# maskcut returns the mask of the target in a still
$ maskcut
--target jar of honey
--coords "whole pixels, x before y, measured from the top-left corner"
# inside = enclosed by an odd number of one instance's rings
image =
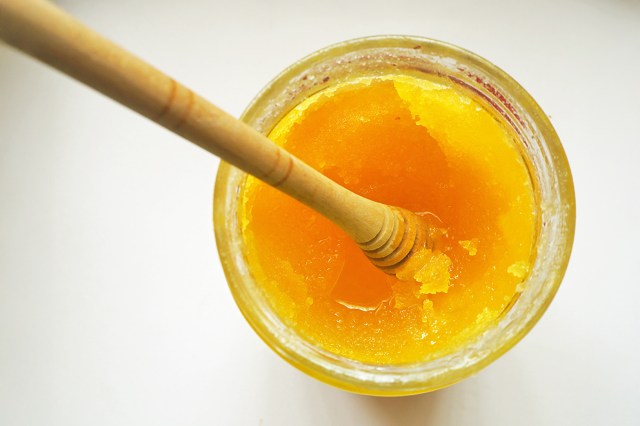
[[[575,223],[575,200],[570,170],[561,145],[546,115],[523,88],[495,65],[461,48],[427,38],[387,36],[351,40],[316,52],[285,70],[255,98],[241,119],[336,182],[368,198],[414,211],[430,224],[431,244],[420,253],[419,265],[390,276],[371,265],[357,246],[333,224],[304,206],[227,164],[220,164],[214,195],[214,226],[220,258],[233,296],[246,319],[267,345],[294,366],[320,380],[347,390],[374,395],[402,395],[426,392],[448,386],[482,369],[518,342],[538,320],[551,301],[564,275],[572,246]]]

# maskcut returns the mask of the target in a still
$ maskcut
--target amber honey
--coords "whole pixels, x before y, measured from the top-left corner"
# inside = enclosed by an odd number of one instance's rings
[[[329,351],[359,361],[382,364],[416,363],[444,354],[495,322],[517,294],[531,264],[536,218],[534,195],[528,171],[511,133],[483,104],[443,81],[400,76],[359,79],[333,86],[305,100],[282,118],[270,133],[270,138],[336,182],[367,198],[415,211],[431,224],[433,244],[427,255],[430,265],[421,275],[387,275],[371,265],[357,246],[331,222],[298,202],[250,177],[243,185],[240,213],[248,267],[278,316],[304,338]]]

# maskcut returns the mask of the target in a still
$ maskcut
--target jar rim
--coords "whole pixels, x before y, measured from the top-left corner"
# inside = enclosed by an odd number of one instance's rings
[[[214,195],[214,227],[218,251],[231,292],[246,320],[269,347],[294,366],[315,378],[347,390],[376,395],[401,395],[425,392],[448,386],[482,369],[511,348],[528,333],[549,306],[563,278],[570,256],[575,228],[575,197],[570,169],[560,141],[547,116],[529,94],[509,75],[487,60],[469,51],[441,41],[411,36],[384,35],[353,39],[323,48],[301,59],[280,73],[255,97],[241,117],[260,131],[269,132],[269,124],[264,118],[266,109],[272,122],[282,113],[283,105],[296,103],[297,88],[303,87],[307,96],[325,87],[321,79],[303,79],[313,70],[323,69],[323,64],[331,65],[351,54],[367,52],[383,52],[407,55],[422,60],[437,61],[420,72],[437,72],[441,70],[452,70],[449,76],[454,84],[471,86],[466,89],[479,90],[527,142],[524,148],[537,159],[536,178],[545,178],[539,184],[541,190],[539,239],[536,243],[538,254],[519,300],[495,325],[482,332],[451,353],[422,363],[383,366],[355,361],[329,352],[306,341],[284,325],[275,314],[264,306],[255,307],[257,293],[249,291],[253,280],[243,258],[241,240],[238,233],[238,216],[233,214],[239,188],[232,186],[245,174],[222,161],[217,174]],[[531,303],[532,308],[519,317],[512,318],[515,307],[524,302]]]

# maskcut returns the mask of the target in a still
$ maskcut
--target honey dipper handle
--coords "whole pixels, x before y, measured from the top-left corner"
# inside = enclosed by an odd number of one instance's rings
[[[50,3],[42,0],[0,0],[0,38],[15,47],[91,87],[243,170],[257,177],[320,212],[339,226],[357,242],[365,242],[377,235],[388,213],[389,207],[363,198],[343,188],[288,153],[247,125],[226,113],[155,68],[96,33]]]

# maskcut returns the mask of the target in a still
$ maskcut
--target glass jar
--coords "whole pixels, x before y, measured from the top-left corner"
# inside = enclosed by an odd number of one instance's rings
[[[532,179],[538,211],[537,237],[534,249],[535,259],[523,288],[497,323],[468,341],[454,352],[431,361],[407,365],[388,365],[368,364],[339,356],[313,345],[284,324],[273,311],[247,266],[238,214],[242,184],[247,175],[223,162],[220,166],[214,192],[214,227],[219,254],[232,293],[245,318],[262,339],[277,353],[291,364],[313,377],[346,390],[373,395],[404,395],[432,391],[455,383],[479,371],[515,345],[536,323],[549,305],[559,286],[567,266],[573,241],[575,222],[575,205],[573,183],[568,163],[559,139],[545,114],[525,90],[502,70],[479,56],[455,46],[424,38],[400,36],[380,36],[347,41],[316,52],[296,63],[281,73],[254,99],[241,118],[260,132],[267,134],[284,115],[304,99],[327,87],[356,77],[393,74],[432,75],[444,78],[483,103],[517,135],[517,142]]]

